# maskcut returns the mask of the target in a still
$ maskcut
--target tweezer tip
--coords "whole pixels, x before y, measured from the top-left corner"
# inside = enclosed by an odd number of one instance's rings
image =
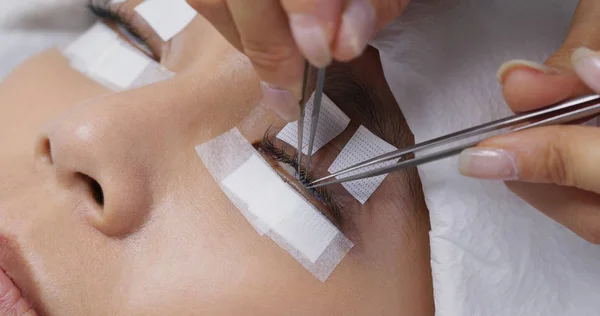
[[[313,185],[317,183],[322,182],[329,179],[336,177],[339,174],[336,172],[324,177],[314,180],[309,184],[312,185]]]
[[[317,189],[315,188],[323,187],[334,183],[332,182],[326,182],[318,183],[312,182],[306,187],[309,189]]]

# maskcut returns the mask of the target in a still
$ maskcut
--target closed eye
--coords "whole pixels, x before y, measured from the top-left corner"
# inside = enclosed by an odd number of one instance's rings
[[[310,173],[306,173],[306,170],[301,169],[299,173],[299,179],[296,181],[317,200],[327,208],[338,223],[341,223],[343,218],[342,215],[343,206],[338,199],[327,190],[327,188],[308,188],[309,184],[315,179]],[[287,165],[297,172],[299,168],[297,158],[297,154],[293,152],[291,154],[286,151],[290,148],[284,147],[278,147],[275,143],[274,135],[267,131],[264,136],[262,141],[254,146],[264,155],[280,163]]]
[[[160,57],[156,52],[161,51],[157,49],[156,50],[150,45],[149,36],[146,36],[147,32],[145,32],[138,27],[130,20],[131,16],[118,9],[105,0],[100,1],[96,0],[90,0],[88,3],[88,9],[96,16],[106,22],[110,22],[114,23],[118,32],[134,46],[156,61],[160,61]]]

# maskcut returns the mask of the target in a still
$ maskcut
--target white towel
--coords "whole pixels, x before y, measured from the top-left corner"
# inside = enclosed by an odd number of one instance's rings
[[[95,19],[86,9],[87,0],[1,0],[0,5],[0,81],[14,68],[33,55],[49,48],[67,43],[83,30],[90,26]]]
[[[419,170],[431,221],[430,243],[436,314],[442,316],[492,315],[496,316],[563,315],[583,316],[600,314],[600,247],[590,244],[528,205],[506,189],[503,183],[468,179],[458,174],[456,158],[420,166]],[[576,0],[413,0],[413,7],[373,43],[380,49],[386,78],[418,143],[511,114],[504,102],[495,75],[496,70],[504,61],[519,58],[542,62],[560,46],[568,30]]]

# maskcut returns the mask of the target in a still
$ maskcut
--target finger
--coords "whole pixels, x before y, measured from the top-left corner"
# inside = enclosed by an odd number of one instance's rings
[[[475,148],[465,150],[459,157],[459,169],[462,174],[478,178],[504,180],[516,180],[537,183],[550,183],[567,186],[575,187],[600,194],[600,163],[600,128],[572,125],[557,126],[541,127],[492,138],[483,142]]]
[[[573,21],[566,39],[558,52],[548,59],[551,61],[555,57],[561,60],[564,65],[568,64],[569,58],[574,51],[581,46],[586,46],[596,50],[600,48],[600,28],[598,22],[600,18],[600,2],[593,0],[580,0],[573,17]]]
[[[31,306],[22,295],[20,291],[15,285],[12,280],[8,277],[4,271],[0,271],[0,310],[3,315],[36,316],[36,314]]]
[[[576,72],[587,86],[594,90],[596,93],[600,93],[600,54],[591,50],[587,48],[582,47],[577,49],[572,56],[572,61]]]
[[[508,188],[520,197],[526,202],[546,215],[569,229],[586,240],[595,244],[600,244],[600,195],[595,193],[579,189],[560,186],[552,184],[540,184],[520,182],[507,182]]]
[[[547,59],[544,65],[517,60],[509,62],[501,66],[498,72],[498,78],[503,87],[503,93],[506,100],[513,111],[518,112],[527,111],[561,101],[568,98],[590,92],[589,88],[583,83],[573,71],[570,59],[572,53],[580,46],[586,46],[593,49],[600,49],[600,29],[597,22],[600,17],[600,2],[593,0],[581,0],[576,10],[567,36],[560,49]]]
[[[300,50],[307,60],[316,67],[325,67],[332,61],[331,50],[331,46],[339,25],[342,8],[344,4],[342,0],[282,0],[281,2],[284,9],[289,17],[289,23],[292,34]]]
[[[241,43],[240,36],[230,11],[225,0],[187,0],[190,5],[201,15],[209,21],[223,36],[230,44],[242,52],[243,50]]]
[[[288,20],[278,0],[228,0],[227,3],[238,29],[245,54],[250,58],[261,78],[265,81],[283,88],[287,88],[299,83],[303,70],[302,57],[296,46],[288,26]]]
[[[589,90],[572,70],[565,68],[553,68],[542,65],[535,64],[527,61],[511,61],[501,66],[498,77],[502,87],[503,96],[513,112],[517,113],[531,110],[546,106],[562,101],[571,97],[587,93]]]
[[[264,82],[262,86],[264,94],[264,100],[269,106],[277,111],[284,119],[291,121],[299,117],[300,111],[297,103],[301,96],[301,91],[304,60],[294,41],[290,31],[286,15],[278,0],[228,0],[227,3],[234,20],[239,31],[244,53],[249,57],[258,75]]]
[[[363,52],[366,47],[368,42],[376,33],[401,14],[411,0],[347,0],[347,4],[343,11],[338,32],[335,38],[332,54],[335,59],[341,61],[349,61],[359,56]]]

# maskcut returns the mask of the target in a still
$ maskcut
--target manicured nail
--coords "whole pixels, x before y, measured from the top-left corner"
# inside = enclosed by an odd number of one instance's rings
[[[332,60],[330,48],[324,30],[319,21],[315,16],[308,14],[300,13],[296,13],[289,16],[291,30],[297,45],[308,61],[316,67],[326,67]]]
[[[458,166],[460,173],[466,176],[476,178],[494,180],[517,180],[518,172],[514,156],[512,153],[500,149],[486,148],[471,148],[465,150],[460,154]]]
[[[368,42],[374,34],[375,24],[375,9],[369,0],[351,0],[342,16],[342,20],[337,42],[336,54],[343,60],[350,60],[360,55],[366,47]]]
[[[600,54],[589,49],[584,47],[575,50],[571,57],[572,63],[576,72],[587,85],[593,90],[600,93]]]
[[[294,98],[291,92],[271,86],[270,84],[261,81],[261,86],[263,93],[263,99],[266,104],[273,110],[283,119],[289,122],[296,121],[300,116],[300,110],[298,102]]]
[[[560,73],[559,70],[545,65],[525,60],[512,60],[505,63],[500,66],[497,72],[497,78],[500,83],[504,84],[505,80],[512,70],[519,69],[526,69],[530,71],[545,75],[555,75]]]

